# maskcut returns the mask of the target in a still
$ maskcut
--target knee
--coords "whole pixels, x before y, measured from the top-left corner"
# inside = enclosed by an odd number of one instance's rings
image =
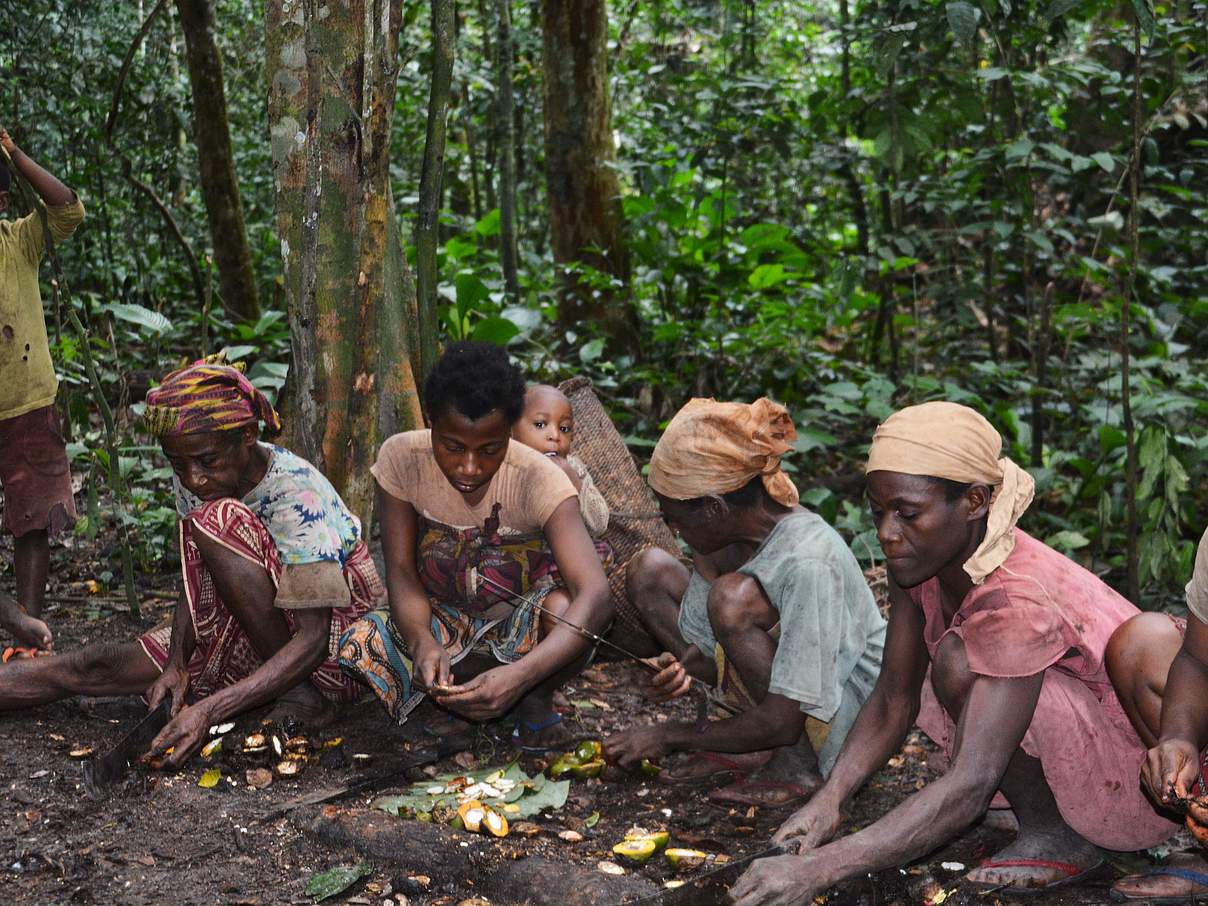
[[[672,588],[685,569],[674,557],[660,548],[650,547],[635,555],[629,562],[626,569],[626,593],[631,601],[638,602],[649,597],[653,593]]]
[[[111,683],[122,674],[123,666],[122,660],[127,654],[122,645],[111,643],[98,643],[73,652],[65,656],[67,668],[73,680],[72,687],[87,689],[91,686],[102,687]]]
[[[775,610],[765,596],[758,582],[751,577],[734,573],[720,576],[711,583],[707,603],[708,616],[715,635],[720,639],[730,634],[747,630],[753,627],[769,631],[778,618]]]
[[[931,672],[932,685],[937,698],[954,721],[958,718],[974,678],[974,674],[969,667],[967,655],[963,641],[954,634],[949,634],[941,642],[932,661]]]
[[[1165,674],[1174,655],[1182,643],[1182,637],[1174,623],[1166,615],[1152,612],[1137,615],[1123,623],[1114,631],[1105,650],[1104,661],[1111,681],[1118,691],[1128,693],[1139,683],[1155,684],[1155,679],[1163,680],[1156,685],[1164,685]]]

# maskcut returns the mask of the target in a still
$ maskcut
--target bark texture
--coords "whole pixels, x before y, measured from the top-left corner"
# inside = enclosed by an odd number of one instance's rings
[[[439,241],[439,217],[442,206],[448,113],[456,42],[454,0],[431,0],[432,32],[432,68],[424,155],[421,174],[419,207],[416,231],[416,261],[420,323],[425,337],[432,338],[423,347],[423,358],[427,363],[435,360],[437,294],[437,248]]]
[[[605,0],[543,0],[544,136],[551,247],[560,272],[559,320],[568,328],[578,328],[586,321],[594,322],[603,333],[623,346],[637,343],[637,320],[628,292],[630,273],[617,174],[611,166],[616,156],[611,128],[607,62],[608,23]],[[577,262],[613,277],[610,287],[579,278],[573,270]]]
[[[497,143],[501,153],[500,158],[499,204],[500,208],[500,256],[506,292],[512,304],[518,304],[520,295],[516,223],[517,219],[517,184],[515,142],[515,106],[513,90],[513,44],[511,34],[511,0],[495,0],[498,43],[498,72],[497,77],[499,129]]]
[[[382,436],[421,424],[416,377],[420,369],[420,344],[414,293],[399,240],[388,175],[389,142],[396,83],[401,5],[391,0],[268,0],[266,7],[267,68],[277,216],[292,346],[290,373],[285,390],[287,442],[324,472],[367,529],[372,514],[373,482],[369,469]]]
[[[222,305],[229,315],[238,320],[256,320],[259,316],[259,301],[233,160],[227,115],[222,60],[215,38],[213,7],[210,0],[175,0],[185,38],[187,66],[189,71],[193,102],[194,135],[198,150],[199,180],[206,209]]]

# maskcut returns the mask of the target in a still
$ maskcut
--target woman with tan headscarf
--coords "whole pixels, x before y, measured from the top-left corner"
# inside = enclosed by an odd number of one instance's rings
[[[750,778],[713,792],[710,799],[735,805],[782,806],[805,800],[820,786],[879,671],[885,627],[858,564],[841,537],[820,518],[798,505],[798,492],[779,464],[797,436],[787,409],[765,398],[750,404],[693,399],[676,414],[654,450],[648,475],[665,519],[694,552],[692,570],[658,549],[647,550],[628,567],[628,591],[648,630],[665,648],[649,690],[658,699],[684,694],[692,676],[716,685],[735,717],[702,726],[670,722],[620,733],[604,741],[607,754],[623,766],[685,749],[698,753],[677,770],[663,770],[663,780],[678,782],[759,770]]]
[[[1104,652],[1114,629],[1138,611],[1097,577],[1015,526],[1033,498],[1033,478],[1002,454],[999,433],[972,408],[934,401],[898,411],[876,430],[867,461],[867,495],[890,577],[891,613],[883,672],[824,788],[780,829],[775,839],[811,852],[761,861],[741,878],[730,894],[742,906],[801,903],[846,877],[905,863],[930,852],[983,816],[997,791],[1013,809],[1021,827],[1017,839],[965,877],[976,886],[1032,891],[1079,881],[1103,862],[1098,848],[1137,851],[1167,839],[1175,827],[1148,807],[1136,779],[1145,751],[1108,679]],[[952,765],[944,775],[861,832],[828,843],[840,828],[840,807],[898,748],[917,715],[919,726],[941,746]]]

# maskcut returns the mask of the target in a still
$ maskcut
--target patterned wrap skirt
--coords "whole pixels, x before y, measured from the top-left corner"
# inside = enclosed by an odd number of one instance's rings
[[[196,646],[188,665],[191,698],[203,698],[252,674],[263,662],[241,625],[219,598],[212,578],[193,539],[197,531],[231,551],[264,568],[277,586],[283,569],[277,548],[267,528],[245,504],[233,499],[220,499],[206,503],[178,523],[185,596],[196,635]],[[354,701],[362,691],[355,679],[342,671],[335,657],[343,633],[385,596],[385,591],[364,541],[358,542],[342,569],[352,597],[349,607],[332,609],[327,657],[311,676],[311,682],[324,697],[336,701]],[[162,625],[140,637],[139,642],[145,653],[162,670],[168,660],[172,626]],[[292,634],[297,629],[293,610],[281,609]]]
[[[448,651],[452,665],[472,654],[487,655],[502,663],[512,663],[531,651],[540,640],[540,609],[548,595],[563,585],[554,557],[543,535],[500,536],[489,518],[483,528],[454,529],[421,517],[418,556],[420,579],[428,593],[431,610],[430,629],[434,638]],[[339,663],[350,673],[371,687],[395,722],[402,723],[422,700],[425,692],[413,687],[413,660],[388,610],[378,610],[366,615],[346,632],[339,645]],[[606,568],[611,562],[611,548],[597,540],[596,550]]]

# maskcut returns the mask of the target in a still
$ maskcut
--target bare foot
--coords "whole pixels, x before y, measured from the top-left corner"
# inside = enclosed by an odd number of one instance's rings
[[[338,710],[334,704],[320,695],[309,682],[304,682],[280,696],[266,719],[284,725],[291,721],[299,722],[312,732],[323,729],[332,723],[338,715]]]
[[[694,783],[746,774],[756,771],[768,763],[773,753],[767,749],[758,752],[742,753],[719,753],[708,751],[685,753],[686,757],[677,760],[679,764],[663,768],[659,775],[660,782],[671,784]]]
[[[1038,890],[1075,880],[1092,871],[1102,863],[1102,855],[1096,847],[1068,827],[1047,831],[1024,829],[1015,841],[986,860],[982,866],[966,874],[965,880],[980,887],[1001,887],[1024,890]]]
[[[1185,898],[1189,901],[1198,896],[1208,895],[1208,863],[1198,855],[1191,853],[1173,854],[1162,866],[1147,874],[1130,875],[1120,879],[1112,885],[1112,899],[1136,900]]]
[[[775,749],[771,759],[762,767],[750,774],[748,778],[713,792],[707,797],[714,802],[739,805],[750,805],[774,808],[801,805],[822,787],[824,781],[818,769],[817,758],[807,737],[796,744]]]
[[[21,646],[51,651],[53,647],[53,636],[46,623],[40,619],[30,616],[20,604],[10,596],[0,593],[0,626],[7,630]]]

